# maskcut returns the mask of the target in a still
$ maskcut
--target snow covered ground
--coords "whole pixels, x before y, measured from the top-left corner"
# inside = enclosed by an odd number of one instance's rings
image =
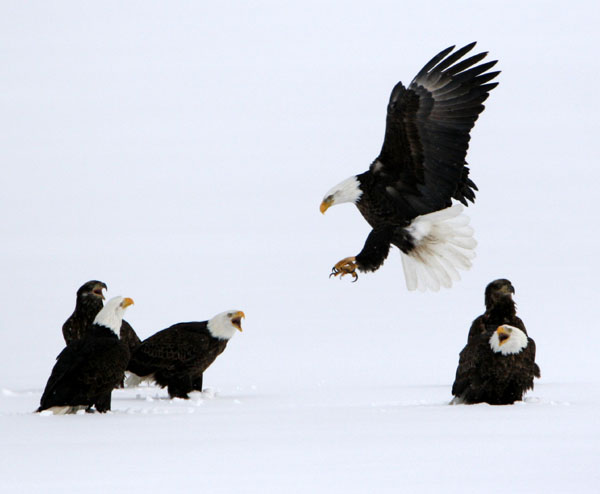
[[[598,75],[597,2],[484,5],[480,2],[432,2],[409,6],[396,2],[234,2],[222,4],[106,2],[97,5],[80,2],[4,2],[0,8],[1,72],[0,158],[2,177],[0,236],[0,492],[63,492],[68,488],[97,492],[164,492],[168,490],[215,492],[597,492],[600,479],[600,336],[597,330],[598,225]],[[343,178],[365,170],[380,149],[388,94],[399,78],[406,84],[431,56],[450,44],[474,41],[500,63],[501,76],[473,133],[468,159],[480,190],[476,204],[468,209],[479,243],[474,266],[452,290],[426,294],[406,292],[399,255],[392,253],[383,268],[352,283],[327,278],[333,263],[360,250],[369,230],[352,206],[333,208],[323,217],[317,209],[324,193]],[[208,391],[187,401],[166,399],[166,391],[151,387],[114,391],[112,414],[57,417],[33,414],[62,342],[60,327],[73,308],[76,288],[91,278],[107,282],[109,296],[124,295],[136,300],[126,317],[143,338],[175,322],[206,319],[226,309],[245,310],[244,328],[204,376]],[[448,405],[455,367],[471,321],[483,311],[484,285],[501,276],[514,283],[519,313],[536,342],[542,377],[523,403],[505,407]]]
[[[2,483],[10,493],[25,487],[32,492],[60,492],[67,482],[71,489],[98,492],[109,488],[118,492],[161,492],[173,490],[215,492],[496,492],[597,492],[599,427],[597,421],[600,389],[596,384],[542,384],[522,403],[512,406],[448,406],[449,386],[379,386],[366,387],[318,386],[313,389],[282,390],[237,387],[198,394],[190,400],[168,400],[166,393],[148,387],[114,391],[111,415],[36,416],[22,412],[36,407],[40,391],[2,392],[3,421],[12,423],[3,436],[4,454]]]

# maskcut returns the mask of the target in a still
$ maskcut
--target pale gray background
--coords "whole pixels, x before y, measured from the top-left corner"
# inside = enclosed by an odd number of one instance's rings
[[[578,483],[580,493],[598,473],[561,472],[561,455],[548,452],[566,443],[598,445],[599,429],[587,430],[586,417],[597,416],[599,399],[597,305],[598,89],[598,7],[596,2],[256,2],[0,2],[0,162],[2,166],[0,269],[0,386],[3,390],[0,427],[11,432],[11,463],[1,462],[16,484],[36,488],[26,469],[44,464],[28,456],[30,450],[60,458],[45,485],[50,491],[82,456],[60,441],[80,427],[91,451],[115,427],[119,412],[146,406],[132,395],[114,395],[112,417],[41,418],[32,414],[62,342],[60,327],[73,308],[75,290],[89,278],[106,281],[110,295],[130,296],[137,302],[126,315],[142,339],[177,321],[206,319],[223,310],[237,308],[246,311],[245,328],[205,376],[205,383],[233,400],[251,400],[253,412],[210,399],[176,430],[208,424],[202,412],[214,405],[215,424],[233,428],[231,443],[217,435],[201,460],[173,461],[173,477],[157,475],[165,447],[149,447],[144,438],[150,433],[142,417],[127,417],[134,428],[123,449],[107,443],[105,463],[112,471],[84,469],[77,481],[94,489],[127,485],[145,492],[162,483],[189,489],[188,469],[209,476],[212,490],[240,489],[242,472],[250,479],[242,490],[304,491],[299,478],[323,478],[309,490],[364,492],[374,484],[379,492],[403,482],[421,491],[465,489],[464,463],[490,467],[468,477],[480,488],[496,478],[495,456],[506,451],[537,462],[519,465],[533,489],[540,479],[548,492]],[[348,204],[320,215],[318,207],[325,191],[347,176],[364,171],[380,151],[389,92],[398,79],[407,84],[429,58],[448,45],[476,41],[503,72],[474,130],[468,160],[480,191],[476,204],[468,209],[479,243],[474,266],[452,290],[423,294],[406,292],[399,253],[392,252],[383,268],[352,283],[327,278],[333,263],[360,250],[369,230],[357,210]],[[305,412],[306,400],[352,422],[352,410],[380,402],[395,414],[406,396],[445,415],[457,359],[471,321],[482,312],[484,285],[500,276],[513,280],[520,314],[537,343],[542,376],[526,418],[516,423],[514,408],[458,407],[432,436],[419,408],[386,423],[369,416],[361,426],[375,428],[341,451],[385,451],[390,455],[365,463],[336,449],[335,425],[320,427]],[[486,431],[502,436],[496,412],[530,445],[518,454],[509,444],[496,450]],[[319,462],[295,470],[283,450],[306,435],[313,441],[296,451],[298,462],[320,453]],[[456,424],[463,424],[473,443],[450,471],[441,467],[462,439]],[[588,403],[563,414],[559,427],[541,426],[567,399]],[[132,447],[151,469],[137,481],[121,472],[139,461],[128,457]],[[289,402],[303,425],[282,423],[275,412]],[[390,439],[401,427],[423,429],[423,435]],[[528,433],[535,423],[541,436],[560,430],[547,445]],[[261,463],[276,465],[274,476],[256,477]],[[176,421],[164,421],[158,430],[171,439]],[[479,410],[481,433],[469,427],[472,410]],[[414,464],[398,460],[395,451],[413,457],[425,458]],[[250,429],[256,433],[240,445],[236,440]],[[258,428],[251,420],[256,412],[264,420]],[[426,472],[440,470],[436,485]],[[510,485],[510,477],[503,477],[499,490]]]

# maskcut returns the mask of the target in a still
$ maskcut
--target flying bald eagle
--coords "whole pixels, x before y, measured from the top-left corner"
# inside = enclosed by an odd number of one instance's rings
[[[180,323],[158,332],[141,343],[132,354],[128,369],[132,373],[126,385],[134,385],[145,379],[152,379],[162,387],[168,386],[169,397],[189,398],[188,393],[192,391],[202,391],[203,373],[225,349],[236,330],[242,331],[241,319],[245,317],[243,311],[231,310],[217,315],[208,321]]]
[[[86,331],[82,338],[72,341],[59,355],[46,386],[37,411],[51,410],[55,414],[73,413],[80,409],[90,409],[93,405],[98,412],[105,412],[111,409],[111,391],[122,382],[130,355],[128,346],[119,340],[118,334],[125,309],[134,303],[130,298],[116,297],[109,300],[96,316],[92,324]]]
[[[91,326],[96,316],[103,307],[103,302],[104,298],[103,290],[107,290],[107,285],[103,282],[96,280],[92,280],[83,284],[78,290],[76,296],[76,306],[74,311],[70,317],[64,323],[62,329],[63,334],[66,344],[81,338],[85,335],[87,328]],[[123,321],[120,330],[120,339],[125,342],[131,350],[141,342],[139,338],[131,326],[127,321]]]
[[[526,391],[533,388],[534,377],[540,377],[540,370],[535,361],[536,348],[534,340],[528,337],[524,324],[516,315],[515,304],[511,296],[515,291],[510,281],[503,279],[492,281],[486,288],[485,295],[486,312],[474,320],[470,329],[467,344],[461,352],[452,391],[454,396],[453,403],[465,403],[469,404],[484,402],[495,405],[510,404],[521,400]]]
[[[323,214],[332,205],[348,202],[354,203],[372,229],[360,254],[340,260],[333,268],[331,276],[350,274],[356,281],[357,271],[368,272],[377,270],[384,263],[392,244],[400,250],[408,290],[439,290],[440,286],[449,287],[460,278],[457,269],[469,269],[476,244],[460,203],[452,206],[452,198],[467,206],[469,201],[474,202],[476,186],[470,179],[465,160],[473,125],[484,108],[483,103],[497,83],[488,83],[500,73],[489,71],[497,61],[475,65],[486,56],[485,52],[461,60],[476,44],[472,43],[452,53],[454,46],[441,51],[424,66],[407,88],[400,82],[393,89],[388,106],[385,136],[381,152],[365,173],[348,178],[327,192],[319,208]]]

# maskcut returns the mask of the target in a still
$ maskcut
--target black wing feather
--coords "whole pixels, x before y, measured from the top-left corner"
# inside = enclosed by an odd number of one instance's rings
[[[474,42],[452,53],[454,47],[447,48],[434,57],[421,69],[407,89],[399,82],[393,89],[388,106],[385,137],[381,152],[376,161],[380,163],[379,173],[375,173],[375,185],[396,201],[400,210],[409,206],[411,216],[429,213],[450,206],[453,197],[466,204],[468,200],[473,201],[475,185],[464,171],[471,130],[480,113],[485,109],[483,103],[497,83],[490,83],[500,72],[487,72],[495,65],[496,61],[475,65],[487,56],[487,52],[480,53],[463,60],[458,61],[474,47]]]
[[[142,376],[159,371],[173,371],[179,368],[185,367],[188,362],[196,358],[198,354],[202,354],[210,345],[211,337],[206,328],[206,321],[199,323],[180,323],[158,332],[141,343],[134,351],[128,366],[128,370]]]
[[[59,355],[47,383],[40,402],[40,411],[54,406],[73,405],[91,405],[93,400],[100,393],[109,393],[122,380],[129,357],[129,352],[126,346],[116,338],[99,338],[85,337],[69,344]]]

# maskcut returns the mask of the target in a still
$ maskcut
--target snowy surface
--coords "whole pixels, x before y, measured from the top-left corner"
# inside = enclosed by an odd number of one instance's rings
[[[9,453],[3,463],[3,482],[10,493],[23,486],[37,492],[60,492],[67,479],[71,489],[97,492],[110,487],[119,492],[158,492],[195,489],[210,492],[597,492],[598,475],[598,410],[600,391],[596,385],[541,385],[533,396],[514,406],[494,407],[488,405],[448,406],[448,386],[333,387],[323,386],[291,392],[253,387],[198,393],[189,400],[168,400],[166,394],[150,387],[113,392],[113,412],[109,415],[35,416],[21,412],[36,405],[38,392],[26,392],[16,395],[4,391],[0,403],[5,413],[1,420],[13,422],[2,441]]]
[[[596,2],[505,3],[433,2],[403,6],[401,2],[298,2],[157,3],[108,1],[97,4],[82,2],[4,2],[1,9],[0,156],[2,167],[0,270],[0,492],[64,492],[66,486],[91,492],[343,492],[597,492],[600,479],[600,336],[597,321],[600,238],[597,230],[599,93],[594,90],[599,73]],[[365,170],[380,150],[388,92],[400,78],[406,84],[431,56],[450,44],[474,41],[500,63],[501,76],[474,131],[468,158],[479,191],[477,203],[467,210],[479,244],[473,268],[450,290],[426,294],[406,292],[399,255],[393,252],[382,269],[353,283],[327,278],[332,264],[360,250],[369,229],[353,206],[340,206],[320,215],[318,207],[325,191],[346,177]],[[224,310],[241,308],[247,314],[243,329],[205,375],[206,392],[186,401],[168,401],[165,391],[152,387],[114,391],[112,414],[58,417],[33,414],[62,342],[60,327],[73,309],[75,289],[91,278],[108,283],[108,296],[123,295],[136,300],[126,317],[143,339],[174,322],[206,319]],[[515,284],[519,313],[536,342],[542,377],[524,403],[506,407],[448,405],[456,364],[471,321],[483,311],[484,285],[501,276]]]

